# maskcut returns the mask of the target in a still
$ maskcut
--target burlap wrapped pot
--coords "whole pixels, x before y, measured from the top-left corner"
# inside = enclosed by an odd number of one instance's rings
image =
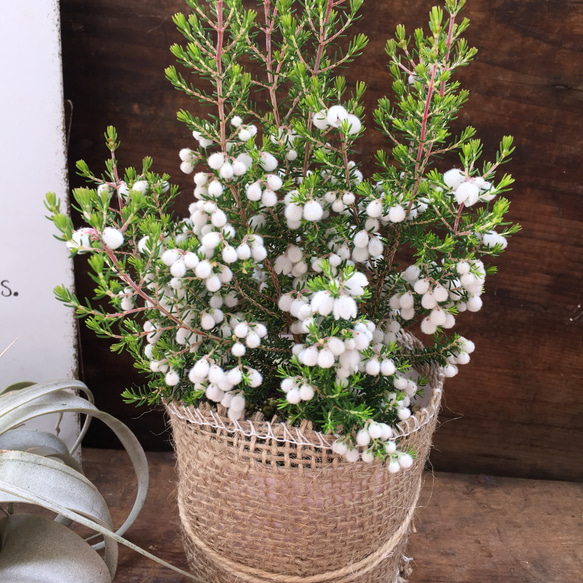
[[[417,453],[413,467],[391,475],[382,463],[349,463],[330,449],[334,438],[311,430],[307,423],[298,428],[255,420],[234,423],[210,408],[196,408],[170,403],[167,407],[172,426],[177,458],[178,484],[178,502],[185,548],[191,570],[204,583],[394,583],[400,581],[403,556],[422,482],[422,471],[428,454],[440,404],[443,381],[437,369],[428,369],[432,391],[426,396],[427,404],[397,427],[402,446],[411,445]]]

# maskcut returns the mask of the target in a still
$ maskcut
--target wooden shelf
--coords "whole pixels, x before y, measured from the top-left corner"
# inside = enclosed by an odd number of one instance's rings
[[[410,537],[408,552],[413,559],[413,572],[408,583],[574,583],[582,580],[583,562],[583,484],[577,483],[502,478],[480,475],[438,473],[426,474],[420,509],[415,522],[417,532]],[[148,453],[151,483],[146,506],[127,535],[130,540],[171,563],[186,569],[175,500],[174,458],[172,452]],[[120,523],[133,502],[134,482],[131,466],[122,451],[87,449],[82,453],[87,476],[94,481],[110,505],[115,523]],[[123,547],[121,551],[116,583],[185,583],[187,579]]]

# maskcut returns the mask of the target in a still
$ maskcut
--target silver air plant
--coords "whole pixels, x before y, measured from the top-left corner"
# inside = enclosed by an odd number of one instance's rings
[[[181,171],[193,177],[193,198],[187,216],[176,216],[172,205],[179,193],[167,174],[154,174],[150,157],[139,168],[122,168],[117,160],[118,135],[110,126],[105,137],[110,154],[104,174],[94,174],[83,160],[76,167],[90,186],[74,190],[75,206],[86,225],[76,228],[52,193],[45,200],[52,220],[73,254],[86,254],[97,301],[82,301],[62,286],[55,291],[98,335],[113,339],[113,351],[128,350],[149,381],[143,389],[126,389],[125,401],[150,404],[173,401],[221,408],[235,424],[260,411],[269,420],[275,415],[293,425],[308,419],[317,430],[337,436],[333,449],[351,461],[383,459],[392,473],[409,466],[416,452],[401,449],[391,428],[411,415],[428,381],[419,371],[427,364],[441,367],[446,377],[455,375],[474,350],[474,344],[454,331],[459,320],[480,309],[486,276],[495,269],[487,262],[506,248],[507,238],[519,228],[504,221],[512,178],[499,170],[513,152],[512,139],[504,136],[494,161],[480,162],[483,147],[472,126],[453,131],[452,124],[469,95],[454,77],[475,55],[462,36],[469,21],[458,16],[466,0],[449,0],[429,12],[429,30],[408,34],[402,25],[386,46],[393,96],[380,99],[368,127],[363,104],[364,82],[349,88],[340,72],[366,50],[367,37],[348,35],[364,0],[259,0],[255,12],[240,0],[187,1],[191,13],[173,17],[186,42],[170,48],[179,65],[165,70],[170,83],[205,108],[177,112],[192,136],[178,149]],[[383,134],[386,147],[377,151],[375,167],[364,166],[355,152],[366,131]],[[414,334],[421,342],[404,341]]]
[[[192,580],[192,576],[145,551],[122,536],[134,522],[145,502],[149,480],[147,460],[144,451],[131,431],[120,421],[95,407],[91,391],[81,382],[73,380],[59,380],[41,384],[22,382],[0,389],[0,535],[0,581],[20,583],[42,581],[46,583],[112,583],[117,569],[119,542]],[[125,448],[136,475],[136,495],[132,508],[121,526],[115,528],[105,499],[93,483],[85,476],[80,459],[79,448],[93,418],[98,419],[112,430]],[[59,420],[54,431],[44,431],[31,426],[30,422],[47,415],[58,420],[66,413],[83,415],[84,421],[76,442],[69,446],[59,436]],[[78,532],[80,526],[95,533],[84,539]],[[34,512],[35,507],[44,511]],[[119,486],[127,489],[127,483]]]

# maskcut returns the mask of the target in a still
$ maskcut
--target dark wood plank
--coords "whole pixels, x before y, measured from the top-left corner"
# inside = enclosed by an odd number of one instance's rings
[[[583,484],[437,472],[426,476],[419,510],[415,521],[417,532],[411,535],[407,552],[413,559],[413,572],[408,583],[572,583],[579,581],[583,558]],[[148,453],[151,477],[151,485],[146,506],[127,536],[133,542],[180,567],[186,566],[180,535],[174,494],[175,488],[174,459],[170,452]],[[120,523],[131,505],[133,496],[130,464],[121,451],[87,449],[82,453],[87,476],[95,482],[111,506],[114,519]],[[116,583],[185,583],[187,579],[146,559],[124,547],[120,551],[120,560]]]
[[[580,396],[583,373],[583,295],[583,213],[580,162],[583,145],[583,4],[578,0],[469,0],[465,14],[472,20],[467,39],[480,50],[477,59],[460,77],[472,96],[458,123],[474,125],[483,139],[487,155],[492,156],[500,136],[514,133],[518,150],[508,169],[516,178],[510,218],[523,224],[523,232],[513,239],[506,254],[497,261],[499,273],[488,280],[483,312],[460,317],[459,332],[473,339],[478,347],[471,364],[446,385],[446,402],[432,460],[437,469],[545,478],[583,479],[583,402]],[[143,155],[152,154],[158,171],[168,171],[189,191],[191,182],[179,175],[177,151],[188,143],[188,131],[174,119],[178,107],[193,107],[163,79],[163,68],[172,62],[168,44],[180,40],[170,20],[171,14],[186,7],[181,0],[99,0],[61,0],[65,95],[74,105],[69,161],[84,158],[92,167],[99,168],[105,155],[101,138],[107,123],[118,126],[123,144],[120,155],[126,164],[138,164]],[[161,414],[143,414],[121,404],[118,395],[126,386],[141,383],[129,360],[109,354],[106,343],[81,330],[81,343],[85,380],[96,393],[99,405],[128,421],[149,449],[167,447]],[[385,39],[401,21],[411,30],[426,23],[426,13],[436,0],[368,0],[357,28],[371,36],[371,44],[355,69],[347,73],[350,85],[358,78],[366,80],[368,113],[389,85],[383,50]],[[368,166],[380,141],[374,132],[362,144],[361,160]],[[90,284],[78,266],[77,283],[80,293],[90,293]],[[94,433],[92,444],[114,445],[106,433]],[[71,169],[71,184],[79,183]]]

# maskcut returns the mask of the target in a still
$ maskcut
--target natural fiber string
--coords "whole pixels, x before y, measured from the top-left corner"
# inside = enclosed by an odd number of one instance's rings
[[[284,575],[275,573],[270,573],[235,562],[219,554],[205,544],[192,530],[181,500],[178,501],[179,512],[183,526],[191,542],[197,546],[213,560],[217,565],[236,577],[245,579],[249,583],[321,583],[332,580],[336,583],[341,583],[342,579],[348,577],[352,579],[356,576],[362,576],[376,567],[391,554],[395,547],[408,532],[410,524],[414,516],[421,490],[421,480],[419,482],[412,505],[399,528],[387,542],[373,553],[360,561],[343,568],[315,575],[307,576]]]

